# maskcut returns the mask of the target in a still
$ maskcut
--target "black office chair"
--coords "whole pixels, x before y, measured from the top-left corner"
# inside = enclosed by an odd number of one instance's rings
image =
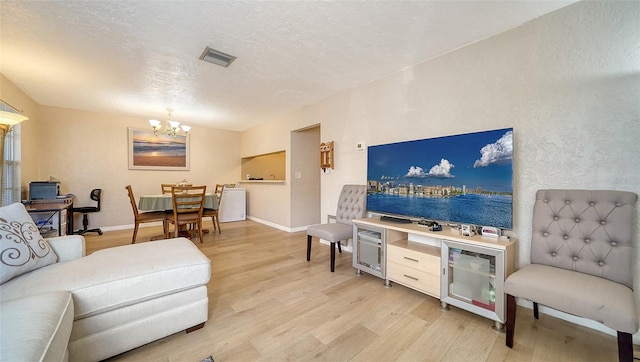
[[[102,189],[92,189],[90,196],[91,200],[97,201],[97,206],[92,206],[80,207],[76,208],[74,207],[72,211],[75,213],[83,213],[83,229],[78,230],[73,233],[83,235],[89,232],[96,232],[100,235],[102,235],[102,232],[100,228],[88,229],[88,213],[99,212],[101,203],[101,195]]]

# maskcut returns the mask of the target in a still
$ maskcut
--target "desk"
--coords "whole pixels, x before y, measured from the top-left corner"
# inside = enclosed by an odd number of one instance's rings
[[[43,237],[50,237],[68,235],[73,234],[73,215],[72,210],[74,197],[67,197],[69,198],[46,200],[32,200],[25,203],[25,207],[28,212],[36,224],[40,232]]]
[[[138,209],[141,211],[159,211],[172,210],[173,206],[172,201],[172,194],[158,194],[156,195],[144,195],[140,196],[138,204]],[[205,198],[204,208],[209,209],[218,209],[218,199],[214,194],[206,193]]]

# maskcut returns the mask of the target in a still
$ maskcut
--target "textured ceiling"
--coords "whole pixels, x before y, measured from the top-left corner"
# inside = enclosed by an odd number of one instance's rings
[[[510,29],[575,1],[197,1],[4,1],[0,2],[0,71],[39,104],[59,107],[163,119],[169,106],[174,109],[173,118],[188,124],[234,130],[243,130],[321,100],[339,92],[386,76],[404,68]],[[227,69],[198,59],[207,46],[238,57]]]

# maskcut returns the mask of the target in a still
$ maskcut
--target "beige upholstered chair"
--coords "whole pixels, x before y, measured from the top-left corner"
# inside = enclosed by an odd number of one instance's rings
[[[221,204],[222,197],[225,186],[224,184],[216,184],[216,187],[214,193],[217,199],[218,207],[217,209],[203,209],[203,217],[212,217],[213,228],[215,232],[216,228],[220,234],[221,232],[219,217],[219,211]]]
[[[193,231],[197,232],[201,243],[203,242],[202,220],[203,214],[203,207],[205,198],[206,186],[174,186],[172,189],[172,195],[173,213],[167,215],[167,224],[174,224],[174,237],[179,237],[180,226],[193,225],[194,227]],[[168,238],[169,234],[169,228],[165,227],[165,237]]]
[[[309,226],[307,230],[307,261],[310,261],[312,237],[315,237],[329,241],[331,250],[331,272],[335,271],[335,251],[336,243],[340,253],[342,252],[340,242],[343,240],[347,240],[353,237],[353,227],[352,220],[365,217],[366,215],[366,189],[365,185],[344,185],[339,198],[336,214],[336,222]]]
[[[134,216],[134,229],[132,239],[132,244],[136,243],[136,238],[139,226],[139,224],[153,222],[162,221],[163,225],[163,229],[166,234],[166,213],[163,211],[152,211],[140,213],[138,210],[135,198],[132,189],[131,185],[127,185],[126,187],[132,208]]]
[[[635,225],[637,194],[630,192],[619,191],[561,190],[538,190],[534,206],[531,245],[531,263],[510,275],[505,282],[505,291],[507,295],[506,346],[513,347],[516,311],[515,296],[533,301],[534,317],[538,320],[538,303],[580,317],[597,321],[617,331],[619,356],[620,361],[633,361],[632,334],[639,330],[639,323],[634,305],[633,286],[633,270]]]

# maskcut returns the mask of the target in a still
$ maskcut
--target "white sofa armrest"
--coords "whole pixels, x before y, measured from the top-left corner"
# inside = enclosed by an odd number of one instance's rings
[[[68,235],[58,237],[48,238],[46,239],[58,257],[58,262],[68,261],[78,259],[85,256],[86,251],[85,246],[85,240],[83,236],[79,235]]]

